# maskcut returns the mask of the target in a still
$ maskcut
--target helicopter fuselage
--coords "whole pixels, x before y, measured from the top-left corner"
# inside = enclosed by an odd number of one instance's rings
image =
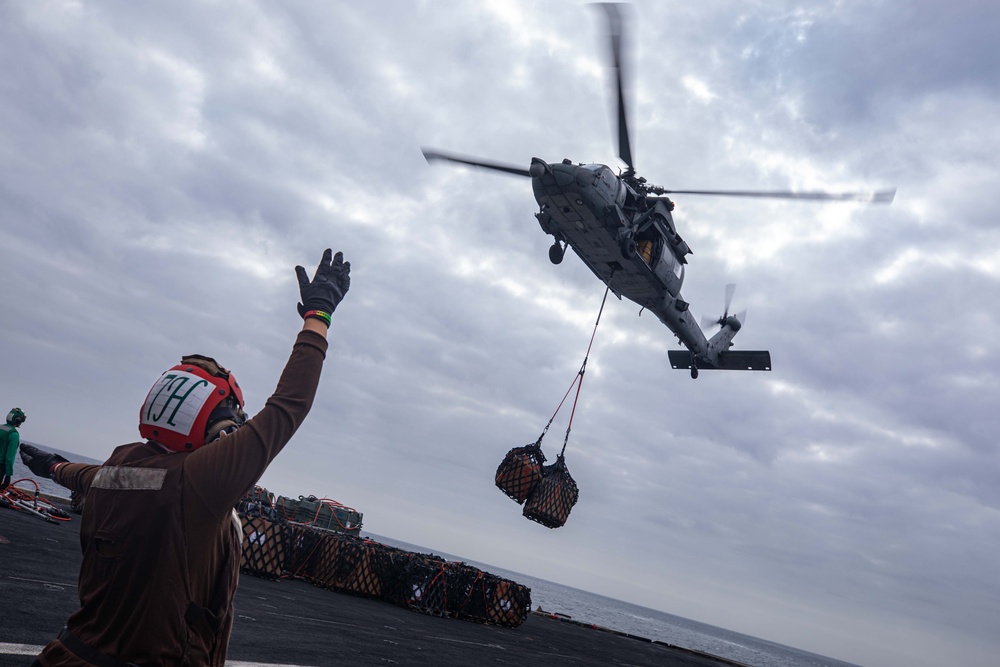
[[[620,298],[625,297],[657,315],[689,349],[700,354],[708,353],[708,341],[694,319],[681,295],[686,259],[691,250],[675,231],[668,199],[642,197],[608,167],[600,164],[579,165],[568,162],[547,164],[537,158],[532,161],[531,175],[534,194],[541,210],[536,215],[543,230],[560,242],[568,244],[593,273]]]
[[[768,352],[731,352],[732,340],[742,325],[736,316],[725,316],[719,320],[720,329],[711,339],[707,339],[681,295],[687,255],[693,252],[676,231],[671,213],[674,205],[667,197],[647,197],[643,181],[615,174],[608,166],[599,164],[575,164],[568,160],[551,164],[534,157],[527,173],[532,177],[533,192],[540,209],[536,216],[543,231],[554,237],[555,243],[550,250],[550,260],[561,263],[566,244],[572,248],[588,268],[620,298],[625,297],[652,312],[674,333],[688,351],[668,351],[673,368],[689,368],[693,377],[697,377],[699,368],[719,368],[749,370],[770,370],[770,357]]]

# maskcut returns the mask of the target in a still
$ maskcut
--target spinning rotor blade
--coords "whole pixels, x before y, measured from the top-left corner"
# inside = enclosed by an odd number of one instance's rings
[[[712,327],[723,327],[727,317],[723,317],[716,319],[706,316],[702,316],[701,321],[701,329],[706,330]],[[745,309],[734,315],[741,325],[745,324],[747,311],[746,309]]]
[[[725,293],[724,312],[722,316],[716,319],[706,316],[701,317],[701,329],[707,329],[713,326],[721,327],[725,325],[729,315],[729,309],[731,305],[736,288],[736,284],[730,283],[725,286]],[[745,323],[746,311],[745,309],[734,315],[740,324]]]
[[[724,314],[722,317],[723,321],[728,315],[729,309],[736,289],[736,285],[732,283],[725,285],[725,301]]]
[[[530,177],[531,175],[527,169],[507,164],[451,154],[442,152],[427,148],[422,148],[422,153],[427,161],[440,160],[489,169],[519,176]]]
[[[617,100],[618,140],[618,154],[621,160],[627,164],[629,173],[634,173],[634,167],[627,122],[627,116],[624,98],[624,89],[622,71],[622,18],[619,4],[611,3],[599,3],[598,6],[604,9],[607,16],[611,47],[612,65],[615,71],[615,80]]]
[[[728,190],[661,190],[657,189],[656,194],[684,194],[701,195],[766,198],[824,201],[855,201],[871,203],[892,203],[897,189],[893,188],[890,190],[849,193],[833,193],[816,191],[812,192],[778,191],[750,191]]]

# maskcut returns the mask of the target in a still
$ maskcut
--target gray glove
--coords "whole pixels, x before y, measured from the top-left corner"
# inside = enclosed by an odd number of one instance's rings
[[[20,449],[20,456],[24,464],[36,475],[40,477],[50,477],[52,467],[58,463],[67,463],[68,460],[57,454],[45,452],[31,445],[21,443]]]
[[[299,314],[304,318],[315,317],[329,324],[331,315],[350,287],[350,262],[343,262],[343,252],[337,252],[331,259],[332,249],[326,249],[311,282],[303,266],[295,266],[300,289],[301,301],[297,307]]]

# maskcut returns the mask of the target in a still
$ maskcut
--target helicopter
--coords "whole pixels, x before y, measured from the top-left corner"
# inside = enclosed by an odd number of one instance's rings
[[[690,247],[678,233],[671,214],[675,206],[669,195],[700,195],[878,203],[892,203],[896,189],[851,193],[731,190],[671,190],[651,184],[635,172],[628,128],[622,69],[623,16],[617,3],[598,3],[606,15],[609,30],[611,67],[614,71],[617,114],[618,156],[627,167],[618,173],[607,165],[575,163],[568,158],[552,164],[538,157],[531,158],[528,168],[422,147],[426,161],[441,161],[482,168],[530,179],[539,210],[535,216],[543,232],[554,237],[548,255],[553,264],[561,264],[567,248],[571,248],[583,262],[620,300],[623,296],[650,311],[672,331],[686,350],[668,350],[669,361],[673,369],[689,369],[692,378],[697,378],[701,369],[771,371],[770,352],[731,350],[733,338],[742,326],[746,313],[729,314],[735,285],[726,286],[724,313],[719,318],[702,321],[705,328],[720,327],[709,339],[696,321],[681,294]]]

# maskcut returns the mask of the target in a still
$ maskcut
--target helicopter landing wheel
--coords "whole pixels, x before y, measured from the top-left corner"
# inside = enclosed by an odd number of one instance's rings
[[[549,249],[549,258],[552,263],[557,265],[561,263],[564,257],[565,250],[557,240]]]
[[[699,374],[698,368],[696,366],[692,365],[690,372],[691,378],[693,379],[697,379]]]
[[[623,239],[620,244],[621,255],[626,259],[631,259],[635,257],[637,253],[637,243],[633,237],[630,236]]]

